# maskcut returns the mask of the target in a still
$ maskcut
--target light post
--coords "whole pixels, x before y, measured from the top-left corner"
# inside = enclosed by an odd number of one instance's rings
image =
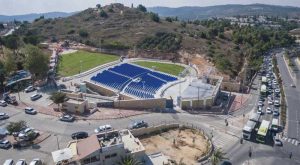
[[[58,139],[58,135],[56,134],[53,135],[56,137],[57,146],[58,150],[60,149]]]

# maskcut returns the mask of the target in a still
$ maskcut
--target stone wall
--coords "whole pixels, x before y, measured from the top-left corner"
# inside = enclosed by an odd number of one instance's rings
[[[114,106],[115,108],[130,109],[138,109],[145,110],[149,109],[162,110],[166,108],[166,99],[164,98],[160,98],[158,99],[137,100],[122,100],[116,101],[114,102]]]
[[[88,81],[84,81],[86,84],[88,88],[92,89],[92,90],[97,92],[102,95],[107,96],[116,96],[116,92],[107,88],[103,87],[98,84],[93,83]]]
[[[179,124],[177,123],[173,124],[164,124],[151,127],[143,128],[135,129],[131,130],[132,135],[136,137],[137,137],[153,133],[158,132],[162,130],[166,130],[170,129],[179,128]]]

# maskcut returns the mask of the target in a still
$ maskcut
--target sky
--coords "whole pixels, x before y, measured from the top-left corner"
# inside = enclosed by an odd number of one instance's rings
[[[277,5],[289,6],[293,6],[300,7],[300,0],[0,0],[0,15],[15,15],[33,13],[41,13],[57,11],[68,12],[80,11],[90,7],[94,7],[95,5],[99,3],[102,5],[113,3],[122,3],[129,7],[133,3],[135,7],[139,4],[143,4],[147,7],[160,6],[172,7],[191,6],[208,6],[230,4],[246,4],[259,3]]]

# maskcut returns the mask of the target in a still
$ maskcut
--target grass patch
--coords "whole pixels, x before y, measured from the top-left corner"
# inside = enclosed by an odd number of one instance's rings
[[[155,62],[143,61],[137,61],[139,62],[135,62],[135,64],[145,67],[153,69],[151,68],[155,67],[155,71],[156,70],[173,75],[178,76],[180,72],[181,73],[185,68],[184,67],[176,64],[164,63]]]
[[[59,75],[64,76],[71,76],[77,74],[79,74],[81,69],[81,64],[82,66],[82,72],[86,71],[100,65],[114,61],[120,58],[118,56],[105,54],[99,53],[93,53],[85,51],[77,51],[77,52],[60,56],[58,68],[58,71]]]

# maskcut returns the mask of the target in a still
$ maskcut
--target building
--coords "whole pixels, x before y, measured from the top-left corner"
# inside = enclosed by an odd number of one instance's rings
[[[109,165],[116,164],[120,161],[122,157],[129,155],[142,162],[144,162],[149,158],[145,153],[145,149],[139,139],[134,137],[129,130],[120,130],[122,131],[115,130],[98,134],[94,134],[89,137],[85,139],[73,141],[69,142],[69,143],[66,149],[61,149],[64,151],[72,151],[72,157],[71,159],[68,153],[66,156],[62,156],[58,155],[59,151],[52,152],[53,159],[56,164],[61,164],[65,163],[68,164],[91,165]],[[58,159],[58,157],[66,158],[64,159]]]
[[[70,99],[66,101],[62,104],[62,108],[67,111],[73,113],[78,113],[82,114],[83,113],[87,110],[88,110],[88,101],[86,100],[81,99],[77,98],[79,99],[74,99],[70,98]]]
[[[193,80],[189,85],[183,92],[181,96],[178,99],[179,106],[184,110],[191,110],[189,109],[197,110],[207,108],[211,108],[215,103],[216,99],[218,96],[220,90],[220,86],[222,82],[223,78],[221,77],[216,77],[212,78],[206,78]]]

